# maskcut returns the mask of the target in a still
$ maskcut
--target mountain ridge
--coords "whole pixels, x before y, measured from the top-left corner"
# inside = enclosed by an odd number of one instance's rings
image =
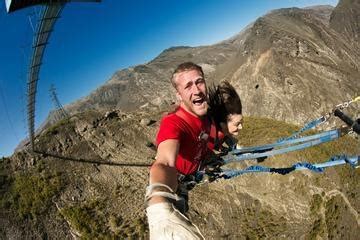
[[[332,11],[330,6],[315,6],[308,8],[291,8],[274,10],[250,24],[238,34],[228,39],[212,45],[199,47],[179,46],[166,49],[148,63],[139,65],[118,71],[104,84],[82,99],[66,106],[65,109],[70,113],[80,112],[87,109],[109,110],[113,109],[134,110],[142,106],[150,106],[152,110],[159,109],[159,105],[168,105],[176,101],[169,80],[172,72],[176,65],[185,61],[192,61],[202,66],[209,82],[217,82],[223,79],[229,80],[237,89],[245,103],[245,115],[256,115],[301,124],[312,118],[319,116],[338,104],[350,99],[359,92],[355,90],[360,88],[358,79],[360,54],[350,49],[339,33],[329,27]],[[292,96],[296,92],[294,88],[304,92],[299,96],[308,96],[303,99],[306,103],[300,105],[298,111],[294,112],[291,107],[300,103]],[[329,78],[326,89],[323,85],[325,78]],[[260,96],[264,99],[272,99],[262,102],[258,100]],[[279,97],[271,96],[263,92],[273,93]],[[256,91],[252,88],[257,85],[261,87]],[[277,105],[284,109],[275,111]],[[257,94],[266,86],[261,95]],[[259,72],[264,66],[267,70]],[[310,90],[310,88],[322,90],[320,91]],[[284,89],[290,90],[283,94]],[[250,73],[254,69],[259,69],[254,72]],[[157,93],[155,98],[152,93]],[[308,112],[309,116],[305,117]]]
[[[235,86],[241,97],[244,109],[244,128],[241,132],[239,141],[244,147],[269,143],[298,131],[305,121],[314,119],[330,111],[337,105],[359,93],[359,43],[353,40],[352,32],[357,27],[347,27],[346,34],[331,24],[337,11],[349,11],[349,0],[338,2],[343,8],[318,7],[307,9],[292,8],[276,10],[261,17],[233,37],[210,46],[192,47],[180,46],[166,49],[150,62],[117,71],[105,84],[80,101],[64,107],[72,116],[44,126],[44,130],[37,135],[35,145],[37,152],[33,153],[27,147],[20,149],[9,158],[0,159],[0,238],[17,239],[27,238],[32,239],[60,238],[65,239],[148,239],[148,234],[143,199],[148,181],[148,166],[154,161],[155,153],[153,143],[161,117],[172,109],[175,101],[169,79],[175,65],[185,61],[193,61],[203,66],[208,83],[226,79]],[[273,174],[250,174],[235,178],[196,186],[190,193],[190,219],[198,226],[207,239],[255,239],[259,238],[294,239],[355,239],[360,233],[360,176],[357,170],[345,166],[329,168],[321,175],[306,171],[298,171],[285,176]],[[358,137],[345,136],[337,141],[280,156],[270,157],[260,164],[269,167],[287,167],[299,162],[321,163],[338,154],[360,155],[360,143]],[[359,115],[359,102],[343,110],[354,119]],[[258,163],[249,161],[229,165],[229,168],[243,169]],[[353,17],[340,17],[344,23],[351,25]],[[332,118],[338,127],[343,124],[340,120]],[[332,125],[328,121],[322,125],[329,129]]]

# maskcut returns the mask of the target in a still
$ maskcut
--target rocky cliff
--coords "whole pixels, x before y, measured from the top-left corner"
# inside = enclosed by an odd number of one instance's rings
[[[148,239],[148,233],[144,209],[144,199],[145,189],[148,183],[148,167],[154,159],[155,153],[151,141],[155,137],[160,118],[165,112],[154,112],[150,114],[143,111],[129,112],[115,111],[106,113],[92,110],[71,117],[46,130],[36,140],[37,153],[24,151],[18,152],[8,159],[0,159],[0,237],[4,239]],[[307,171],[300,171],[285,176],[273,174],[249,174],[230,179],[199,185],[190,192],[190,217],[199,227],[207,239],[253,239],[262,238],[285,239],[356,239],[360,232],[360,201],[360,176],[358,170],[344,166],[329,169],[318,174]],[[349,137],[337,141],[313,148],[267,159],[260,164],[271,167],[287,167],[299,161],[322,162],[337,154],[344,153],[351,155],[360,153],[360,141]],[[272,142],[295,131],[298,127],[269,119],[253,117],[244,119],[246,126],[241,133],[240,143],[249,146]],[[254,160],[230,164],[227,168],[244,168],[258,163]]]
[[[256,20],[236,36],[211,46],[169,48],[149,63],[118,71],[102,86],[86,97],[66,107],[71,116],[42,131],[35,140],[36,154],[24,148],[9,158],[0,159],[0,239],[147,239],[148,235],[144,213],[143,198],[148,180],[148,166],[153,161],[155,153],[152,143],[156,133],[161,116],[167,112],[174,99],[169,79],[175,65],[185,61],[192,61],[202,65],[209,81],[214,83],[226,78],[235,85],[242,99],[245,110],[245,126],[240,135],[241,145],[250,146],[272,142],[281,137],[286,136],[300,128],[285,122],[301,124],[330,111],[335,105],[358,95],[360,90],[359,71],[360,55],[358,37],[359,1],[343,0],[336,7],[322,6],[300,9],[296,8],[275,10]],[[190,217],[200,228],[207,239],[357,239],[360,233],[360,176],[358,171],[345,166],[326,170],[323,174],[300,171],[286,176],[271,174],[251,174],[228,180],[223,180],[197,186],[190,194]],[[345,153],[351,155],[360,154],[360,143],[358,138],[345,137],[338,141],[302,151],[266,159],[261,165],[276,167],[286,167],[300,161],[322,162],[337,154]],[[257,162],[246,161],[240,164],[231,164],[230,168],[244,168]],[[353,117],[359,114],[359,103],[346,110]],[[337,126],[341,125],[341,121],[334,121]]]
[[[79,112],[89,109],[108,110],[112,109],[133,110],[148,107],[152,110],[158,109],[163,105],[168,105],[175,100],[169,80],[173,69],[180,63],[186,61],[192,61],[199,64],[203,67],[209,82],[216,82],[226,79],[235,85],[244,103],[245,114],[268,117],[299,124],[319,116],[329,111],[336,105],[350,99],[359,93],[360,86],[359,75],[360,50],[359,43],[356,39],[359,33],[359,12],[358,1],[341,1],[335,9],[329,6],[320,6],[302,9],[296,8],[275,10],[258,19],[237,35],[229,39],[214,45],[198,47],[176,47],[165,50],[157,57],[148,63],[119,71],[114,74],[110,80],[86,97],[65,107],[71,113]]]

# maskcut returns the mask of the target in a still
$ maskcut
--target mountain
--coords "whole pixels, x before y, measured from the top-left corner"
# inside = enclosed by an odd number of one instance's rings
[[[301,124],[331,111],[333,107],[359,94],[360,84],[359,78],[360,60],[359,41],[355,41],[359,30],[358,26],[359,8],[354,8],[359,1],[341,1],[335,9],[330,6],[319,6],[302,9],[296,8],[275,10],[258,19],[237,35],[229,39],[213,45],[197,47],[173,47],[162,52],[158,57],[147,63],[118,71],[103,85],[86,97],[65,107],[68,112],[73,113],[80,112],[88,109],[109,110],[113,109],[134,110],[140,107],[155,110],[164,105],[168,105],[175,101],[169,79],[174,68],[180,63],[186,61],[192,61],[203,66],[206,75],[209,82],[216,82],[227,79],[236,87],[244,103],[245,115],[253,115],[272,118],[293,123]]]
[[[0,239],[148,239],[148,234],[143,201],[148,178],[148,167],[153,161],[155,154],[152,143],[158,128],[160,118],[168,112],[175,100],[169,78],[175,66],[183,61],[192,61],[203,66],[208,82],[217,82],[226,78],[236,87],[242,99],[245,112],[245,126],[240,135],[240,143],[246,147],[273,142],[298,130],[304,122],[318,117],[332,110],[336,105],[360,94],[358,22],[359,1],[341,0],[337,7],[326,6],[280,9],[272,11],[250,24],[236,36],[210,46],[190,47],[183,46],[170,48],[148,63],[118,71],[103,85],[86,97],[65,107],[71,117],[59,121],[55,111],[49,118],[35,140],[36,153],[29,151],[26,146],[20,149],[11,158],[0,158]],[[320,175],[302,170],[285,176],[272,174],[250,174],[231,179],[196,186],[190,193],[190,217],[199,227],[207,239],[356,239],[360,232],[360,176],[357,170],[346,166],[330,168]],[[358,137],[345,136],[338,141],[312,148],[266,159],[261,165],[272,167],[286,167],[301,161],[322,162],[337,154],[360,155],[360,142]],[[359,115],[359,103],[353,103],[345,112],[353,117]],[[230,164],[229,168],[244,168],[258,163],[246,160],[240,164]],[[337,127],[343,123],[336,121]]]
[[[340,1],[331,15],[330,22],[330,26],[343,36],[347,38],[351,42],[355,45],[359,43],[360,36],[359,31],[360,33],[360,2],[357,0],[346,0],[344,1]]]
[[[258,19],[251,28],[251,32],[240,47],[236,55],[216,70],[216,79],[228,79],[236,86],[244,102],[245,114],[263,116],[300,124],[329,112],[333,107],[358,94],[360,89],[359,72],[359,61],[360,53],[343,38],[341,34],[332,29],[328,22],[328,18],[331,7],[318,7],[311,9],[300,9],[294,8],[276,10]],[[316,9],[321,9],[318,15]],[[354,44],[358,48],[359,44]]]
[[[0,159],[0,239],[149,239],[144,209],[144,201],[145,189],[148,184],[148,167],[153,161],[155,153],[150,142],[155,136],[163,111],[155,111],[151,113],[140,110],[132,112],[113,111],[105,113],[94,110],[77,114],[46,130],[36,140],[36,153],[25,151],[16,152],[11,158]],[[190,207],[189,216],[205,235],[206,239],[248,239],[265,238],[288,239],[356,239],[360,232],[359,224],[360,196],[360,176],[357,169],[352,169],[348,166],[329,168],[323,173],[313,173],[309,171],[299,171],[284,176],[276,174],[249,174],[228,180],[221,180],[196,186],[190,193]],[[300,151],[266,159],[261,165],[272,167],[287,167],[299,162],[306,161],[320,163],[339,153],[345,153],[351,155],[360,154],[360,141],[349,137],[345,137],[338,141]],[[287,136],[299,128],[285,123],[266,118],[246,117],[245,122],[250,123],[241,132],[240,142],[245,146],[251,146],[273,142],[281,136]],[[246,161],[225,166],[227,168],[243,169],[251,165],[260,165],[255,161]]]

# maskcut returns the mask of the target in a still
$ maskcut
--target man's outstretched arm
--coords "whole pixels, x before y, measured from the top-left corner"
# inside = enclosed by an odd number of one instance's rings
[[[175,193],[177,189],[177,171],[175,166],[176,158],[178,153],[179,147],[179,141],[175,139],[169,139],[160,143],[157,151],[156,160],[152,166],[150,170],[150,185],[156,183],[160,183],[169,186]],[[158,196],[153,196],[149,201],[150,205],[155,203],[167,201],[164,197]]]
[[[173,197],[178,197],[175,193],[177,189],[177,170],[175,165],[179,147],[179,140],[169,139],[159,143],[155,164],[152,165],[150,172],[150,189],[149,194],[151,197],[148,201],[148,206],[146,210],[148,219],[150,234],[150,240],[163,239],[179,239],[200,240],[204,238],[198,228],[184,215],[170,203],[164,195],[168,193]],[[158,187],[151,188],[151,186],[155,186],[156,184]],[[155,194],[161,192],[159,196]],[[164,186],[159,186],[159,184]]]

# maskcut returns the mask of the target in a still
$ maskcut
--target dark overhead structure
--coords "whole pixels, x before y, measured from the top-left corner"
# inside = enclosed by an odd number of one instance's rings
[[[27,114],[29,137],[32,150],[35,150],[34,144],[35,136],[35,109],[37,85],[39,78],[40,70],[45,49],[54,26],[62,11],[66,3],[71,2],[101,2],[98,0],[80,0],[76,1],[52,0],[5,0],[7,11],[9,13],[20,9],[37,5],[43,5],[40,15],[40,19],[37,24],[33,41],[33,49],[29,67],[27,86]]]
[[[69,2],[99,2],[102,0],[5,0],[7,12],[10,13],[17,10],[24,8],[29,7],[36,5],[47,4],[63,4]]]
[[[35,107],[36,97],[37,83],[39,79],[39,75],[43,57],[48,40],[53,29],[54,25],[65,5],[64,3],[57,4],[45,5],[44,6],[40,15],[40,20],[38,23],[35,35],[33,41],[33,50],[30,64],[29,69],[27,87],[27,95],[28,101],[27,106],[28,128],[29,134],[32,150],[34,150],[35,128]]]
[[[46,4],[50,2],[54,2],[52,3],[59,2],[66,2],[64,1],[55,1],[37,0],[30,0],[26,1],[22,0],[5,0],[6,4],[6,8],[8,13],[24,8],[36,5],[42,4]]]

